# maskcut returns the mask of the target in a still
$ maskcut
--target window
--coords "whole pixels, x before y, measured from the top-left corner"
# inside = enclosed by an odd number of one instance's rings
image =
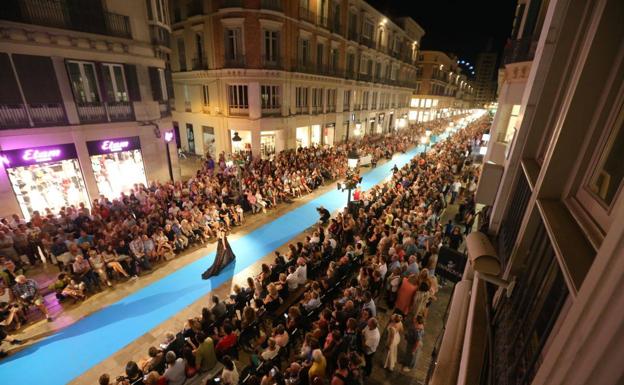
[[[604,205],[608,207],[612,205],[624,178],[624,143],[624,108],[622,108],[617,119],[615,127],[603,148],[598,162],[590,178],[589,185],[590,190]]]
[[[344,90],[343,105],[343,111],[349,111],[350,109],[351,94],[351,90]]]
[[[95,69],[94,63],[87,62],[69,61],[67,64],[68,72],[74,95],[76,101],[79,103],[99,102],[101,101],[97,84]]]
[[[323,89],[321,88],[313,88],[312,91],[312,109],[313,113],[318,113],[322,112],[323,98]]]
[[[122,65],[116,64],[102,64],[102,72],[106,90],[107,100],[113,102],[127,102],[129,99]]]
[[[225,28],[225,56],[227,60],[235,60],[240,59],[242,55],[241,48],[241,28]]]
[[[297,113],[307,113],[308,111],[308,88],[306,87],[296,87],[296,105]]]
[[[202,102],[203,106],[207,106],[206,107],[210,105],[209,86],[205,85],[203,85],[202,88]]]
[[[271,30],[264,30],[264,40],[263,51],[265,62],[273,63],[277,63],[279,58],[279,31]]]
[[[167,83],[166,78],[165,70],[161,68],[158,68],[158,77],[160,81],[161,97],[161,101],[165,101],[169,99]]]
[[[348,53],[347,56],[347,70],[349,73],[353,73],[354,71],[355,59],[355,55],[352,53]]]
[[[336,107],[336,96],[337,90],[335,89],[327,89],[326,94],[326,107],[327,105],[326,111],[329,112],[334,112]]]
[[[229,85],[228,88],[229,106],[230,110],[238,110],[248,109],[248,89],[247,85]]]
[[[362,36],[370,40],[372,40],[374,31],[374,26],[371,20],[369,19],[365,19],[363,25]]]
[[[300,63],[303,64],[308,64],[310,61],[310,42],[309,40],[305,38],[301,38],[300,40],[299,49],[299,55]]]
[[[323,66],[324,62],[324,52],[325,48],[324,44],[320,43],[318,43],[317,46],[317,65],[320,69]]]
[[[338,48],[332,47],[330,53],[330,63],[331,67],[333,70],[337,70],[338,68],[339,56],[339,52]]]
[[[369,91],[364,91],[363,94],[362,105],[363,103],[363,109],[368,109],[369,97]]]
[[[276,109],[280,108],[280,99],[279,86],[271,85],[261,85],[261,103],[262,109]]]
[[[186,54],[185,49],[184,38],[180,36],[177,40],[178,54],[178,59],[181,72],[182,71],[186,71]]]
[[[167,12],[167,8],[166,0],[147,0],[148,19],[154,20],[159,22],[163,24],[169,24]]]
[[[371,105],[371,109],[377,109],[377,97],[378,93],[377,92],[373,92],[372,95]]]

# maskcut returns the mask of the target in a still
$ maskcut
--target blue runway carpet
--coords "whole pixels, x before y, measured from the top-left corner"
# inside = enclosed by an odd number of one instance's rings
[[[102,309],[14,355],[0,361],[0,378],[3,384],[64,384],[72,380],[194,302],[264,256],[278,248],[318,221],[317,207],[323,205],[331,212],[345,206],[348,193],[333,190],[286,214],[248,234],[230,243],[237,257],[235,263],[223,270],[221,274],[206,281],[201,281],[200,274],[212,263],[215,253],[211,253],[113,304]],[[390,161],[363,175],[362,189],[368,189],[389,176],[394,165],[401,167],[408,162],[422,146],[405,154],[397,155]],[[123,373],[108,373],[113,377]]]

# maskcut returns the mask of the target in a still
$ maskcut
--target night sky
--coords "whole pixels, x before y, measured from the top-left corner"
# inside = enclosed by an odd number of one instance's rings
[[[499,52],[499,59],[506,40],[511,32],[516,4],[516,0],[478,0],[474,1],[462,0],[366,0],[378,10],[392,17],[410,16],[424,28],[425,32],[422,42],[422,50],[437,50],[456,54],[459,58],[473,61],[479,52],[485,51],[489,40],[492,39],[492,47],[494,51]]]

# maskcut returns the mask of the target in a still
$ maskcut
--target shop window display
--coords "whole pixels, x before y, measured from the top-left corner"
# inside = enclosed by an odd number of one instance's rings
[[[36,210],[45,215],[48,209],[53,213],[57,213],[61,208],[72,205],[77,207],[81,202],[88,206],[89,199],[73,143],[68,145],[50,146],[36,148],[6,151],[2,153],[2,159],[18,202],[25,218],[29,219]]]

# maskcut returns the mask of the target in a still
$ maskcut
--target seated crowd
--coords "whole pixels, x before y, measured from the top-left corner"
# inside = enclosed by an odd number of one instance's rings
[[[404,151],[417,140],[424,127],[416,126],[392,135],[375,135],[329,148],[305,148],[283,151],[269,160],[253,159],[227,162],[222,153],[216,163],[210,157],[193,178],[185,182],[152,183],[148,186],[136,185],[131,192],[111,201],[103,196],[93,202],[91,208],[84,206],[62,208],[58,214],[48,210],[44,213],[34,212],[28,223],[16,215],[0,220],[0,291],[4,294],[0,299],[6,305],[20,304],[22,310],[12,317],[11,327],[18,327],[27,320],[24,309],[33,303],[51,320],[34,280],[20,277],[29,266],[39,263],[44,259],[58,264],[60,272],[50,287],[60,301],[68,300],[79,301],[119,280],[136,279],[142,272],[148,272],[162,261],[170,259],[193,245],[202,245],[215,238],[218,226],[229,228],[243,224],[245,212],[259,212],[309,193],[327,181],[343,177],[346,172],[346,154],[354,148],[361,154],[373,154],[373,158],[388,157],[398,151]],[[24,281],[32,294],[22,298],[15,291],[19,281]]]
[[[402,168],[396,168],[390,180],[362,193],[360,201],[339,213],[325,226],[320,224],[304,240],[289,245],[285,254],[276,251],[273,264],[263,264],[257,276],[248,278],[244,287],[234,285],[232,294],[224,300],[213,295],[211,307],[204,308],[199,316],[188,320],[181,331],[167,334],[160,345],[150,347],[146,356],[127,363],[125,374],[113,379],[107,373],[100,376],[100,384],[148,385],[161,384],[288,385],[323,384],[342,385],[365,384],[373,369],[375,354],[385,345],[384,367],[392,372],[399,364],[407,373],[415,368],[422,341],[429,306],[435,298],[439,283],[434,273],[439,247],[451,246],[451,238],[440,218],[452,195],[452,184],[461,179],[463,187],[454,199],[462,199],[466,211],[474,215],[473,192],[466,188],[479,177],[478,167],[472,164],[471,139],[479,138],[488,123],[478,121],[435,146],[433,151],[418,155]],[[377,315],[383,305],[392,310],[385,332],[381,331]],[[405,351],[399,355],[399,342],[406,340]]]

